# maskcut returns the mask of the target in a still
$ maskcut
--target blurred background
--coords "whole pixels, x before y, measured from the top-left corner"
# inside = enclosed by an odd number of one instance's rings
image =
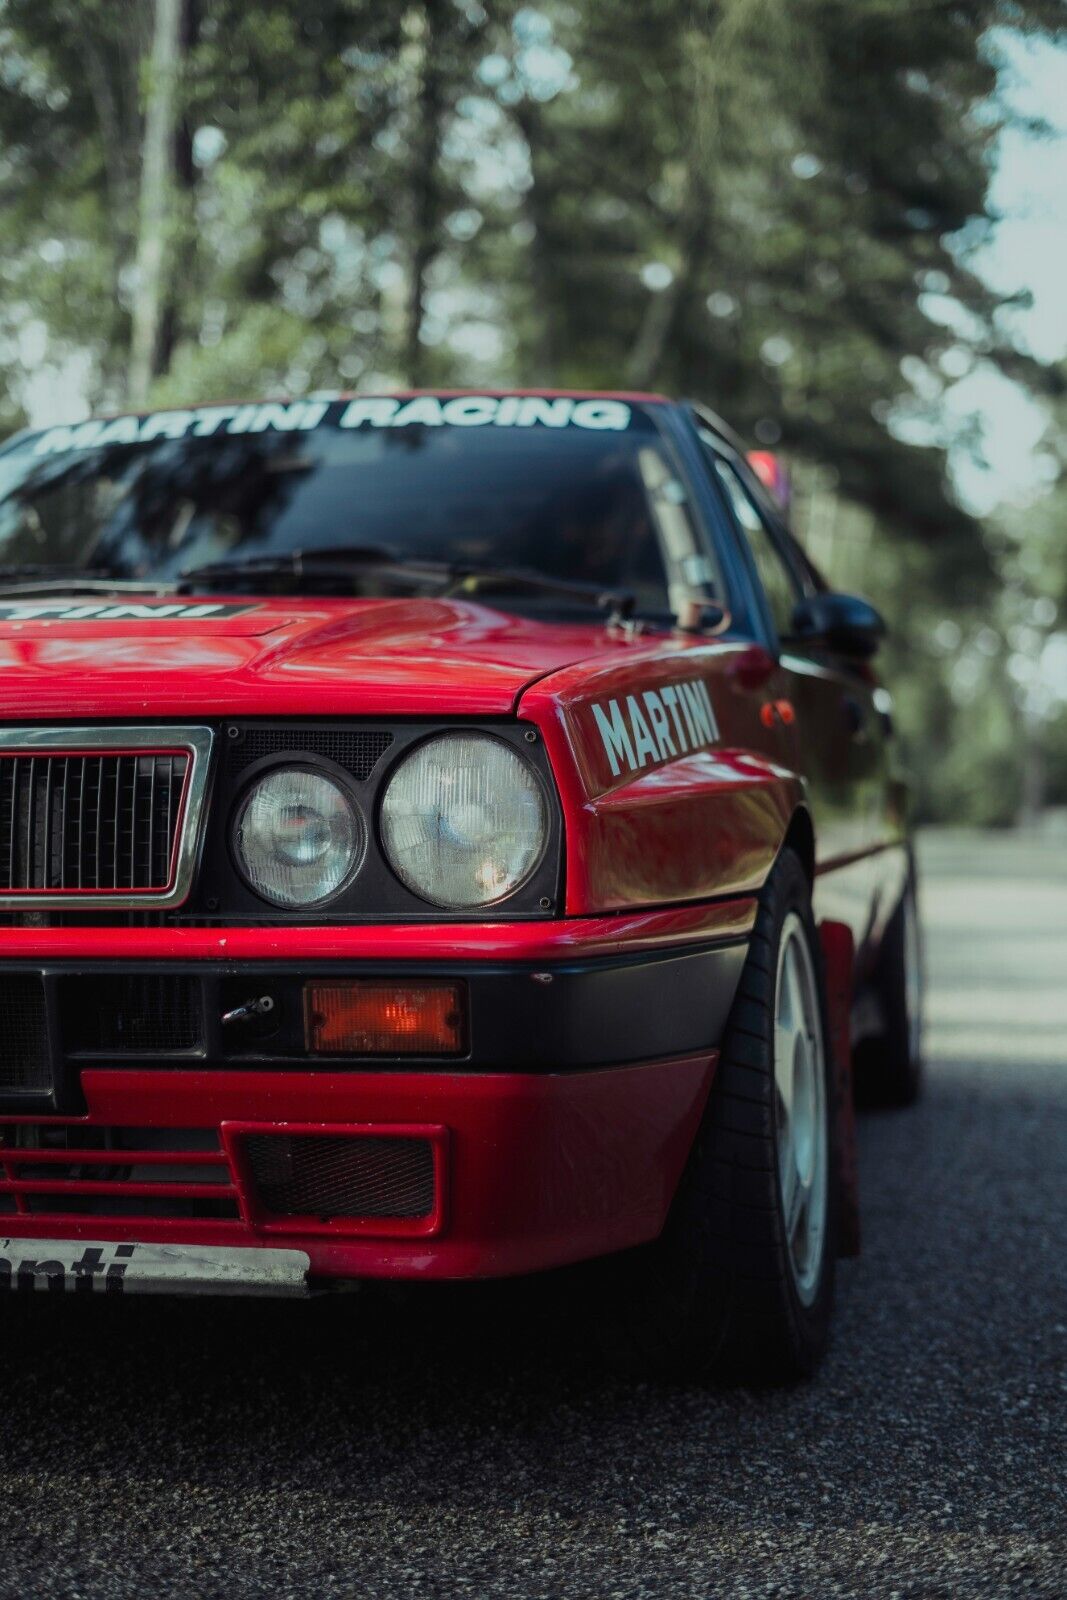
[[[868,593],[894,630],[885,660],[921,820],[1067,830],[1067,6],[1056,0],[503,0],[0,0],[0,430],[75,420],[102,409],[331,389],[511,384],[651,388],[698,397],[791,468],[796,529],[835,586]]]

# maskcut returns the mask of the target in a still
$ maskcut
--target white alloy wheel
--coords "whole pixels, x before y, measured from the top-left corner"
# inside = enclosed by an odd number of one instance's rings
[[[775,990],[774,1061],[779,1190],[791,1268],[798,1296],[803,1305],[811,1307],[817,1295],[826,1244],[829,1189],[829,1140],[825,1048],[815,967],[805,926],[797,912],[788,913],[781,929]]]

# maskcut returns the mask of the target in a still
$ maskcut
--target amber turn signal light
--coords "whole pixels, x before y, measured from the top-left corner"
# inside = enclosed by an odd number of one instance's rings
[[[305,989],[305,1036],[307,1051],[318,1054],[373,1055],[455,1055],[464,1052],[464,999],[458,984],[426,983],[415,985],[389,985],[371,981],[353,980],[345,983],[309,983]]]

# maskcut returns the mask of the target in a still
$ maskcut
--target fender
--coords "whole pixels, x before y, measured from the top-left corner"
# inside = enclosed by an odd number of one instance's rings
[[[522,695],[518,714],[533,721],[543,734],[560,790],[567,846],[566,913],[572,915],[683,903],[758,891],[770,870],[805,791],[802,781],[788,764],[789,750],[783,739],[779,755],[759,717],[759,702],[735,668],[746,647],[732,640],[704,643],[660,639],[594,671],[587,662],[543,677]]]

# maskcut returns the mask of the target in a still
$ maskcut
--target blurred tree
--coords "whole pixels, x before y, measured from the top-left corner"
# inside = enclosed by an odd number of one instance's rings
[[[762,443],[783,448],[798,466],[801,529],[834,578],[878,593],[895,625],[906,722],[937,739],[968,693],[936,631],[949,618],[962,658],[1000,675],[1009,726],[1019,654],[994,593],[1041,543],[1034,528],[980,527],[955,500],[947,479],[945,388],[977,363],[992,363],[1038,393],[1062,393],[1062,375],[1046,373],[1012,346],[995,297],[972,266],[987,231],[991,153],[1003,118],[996,92],[995,29],[1064,29],[1063,0],[531,0],[57,0],[0,0],[0,193],[6,244],[0,268],[0,425],[19,416],[21,358],[72,376],[72,408],[319,387],[502,382],[651,385],[702,396]],[[959,803],[950,762],[940,764],[923,789],[928,808]]]

